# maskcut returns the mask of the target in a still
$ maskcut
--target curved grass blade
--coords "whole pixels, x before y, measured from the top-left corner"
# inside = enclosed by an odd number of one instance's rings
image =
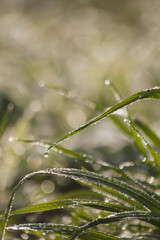
[[[160,211],[160,202],[156,200],[144,192],[132,186],[131,185],[117,179],[118,178],[108,177],[108,178],[96,173],[88,171],[85,171],[77,169],[72,169],[62,168],[60,169],[49,169],[50,174],[57,174],[61,176],[72,178],[72,179],[84,182],[92,186],[93,185],[100,187],[101,186],[105,188],[110,188],[119,192],[123,194],[125,194],[139,202],[139,203],[153,211]]]
[[[148,125],[141,121],[137,119],[135,119],[134,122],[146,135],[159,149],[160,147],[160,138],[155,134],[156,133],[152,131]]]
[[[104,218],[99,218],[95,220],[84,225],[74,232],[72,236],[67,239],[69,240],[73,240],[77,238],[81,233],[90,228],[95,227],[100,224],[107,224],[115,222],[118,222],[124,219],[128,220],[129,221],[133,219],[136,219],[149,222],[152,224],[152,220],[159,220],[160,222],[160,213],[145,212],[141,212],[135,211],[137,212],[133,211],[135,212],[126,212],[122,213],[112,214]]]
[[[62,168],[58,169],[54,168],[52,169],[48,169],[35,172],[29,174],[24,177],[15,187],[12,193],[10,198],[0,226],[0,239],[4,239],[3,238],[5,231],[12,207],[13,202],[17,188],[27,180],[34,176],[39,175],[56,175],[61,176],[68,177],[75,180],[86,183],[92,186],[98,186],[98,187],[102,186],[102,188],[108,187],[115,190],[120,193],[125,194],[134,199],[143,207],[144,206],[152,211],[160,211],[160,206],[159,201],[155,200],[154,198],[130,185],[126,183],[115,178],[108,178],[96,173],[88,171],[79,170],[79,169]]]
[[[65,236],[68,237],[75,231],[80,227],[76,226],[59,224],[54,224],[50,223],[50,224],[45,223],[41,223],[35,224],[37,223],[32,224],[21,224],[7,227],[7,230],[12,231],[32,231],[30,232],[37,231],[41,232],[44,234],[50,233],[54,233],[57,235]],[[102,233],[101,232],[88,230],[83,233],[82,234],[79,238],[79,239],[86,240],[90,239],[91,240],[119,240],[119,238]]]
[[[154,192],[157,187],[154,186],[149,183],[145,182],[142,182],[138,180],[136,182],[139,187],[142,188],[143,192],[144,191],[151,196],[152,196],[160,202],[160,196],[158,195]]]
[[[160,89],[159,87],[155,87],[155,88],[144,90],[137,93],[122,101],[116,105],[112,107],[108,110],[104,112],[98,116],[92,119],[86,123],[75,129],[71,132],[61,138],[56,142],[54,143],[49,147],[48,146],[47,152],[51,150],[54,147],[59,144],[63,141],[80,132],[89,126],[90,126],[96,123],[106,117],[110,115],[116,111],[131,104],[143,99],[160,99]]]
[[[83,154],[73,151],[70,150],[57,145],[56,147],[51,150],[59,151],[57,152],[62,153],[68,156],[75,158],[79,160],[82,160],[88,163],[92,164],[94,163],[99,164],[107,169],[111,170],[119,174],[123,179],[132,181],[135,186],[136,182],[133,182],[123,171],[118,168],[107,163],[100,159],[94,158],[91,156],[86,155],[88,154]],[[114,189],[105,188],[105,192],[109,193],[110,195],[115,196],[120,199],[130,204],[130,205],[134,205],[137,209],[139,209],[143,210],[142,206],[130,198],[127,197],[122,194],[118,193],[119,192],[112,190]],[[16,139],[19,141],[36,144],[36,145],[45,146],[49,144],[48,142],[43,142],[36,140],[32,140]],[[99,190],[102,190],[102,186],[101,189]]]
[[[52,210],[62,208],[74,206],[84,206],[93,208],[109,212],[114,212],[129,211],[133,210],[132,208],[122,205],[107,203],[102,201],[88,200],[72,199],[68,199],[66,200],[61,200],[44,203],[31,206],[13,211],[12,211],[10,215],[25,214]]]

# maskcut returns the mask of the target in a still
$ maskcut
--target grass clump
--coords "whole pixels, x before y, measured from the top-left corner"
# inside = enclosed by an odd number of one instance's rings
[[[10,197],[6,210],[1,216],[0,231],[0,238],[3,239],[12,237],[18,232],[27,232],[33,239],[42,238],[45,234],[45,239],[61,239],[66,238],[70,240],[79,239],[91,240],[106,239],[116,240],[121,239],[160,239],[160,206],[159,185],[158,181],[160,174],[160,156],[158,153],[160,139],[151,129],[149,126],[138,119],[134,119],[125,107],[144,99],[153,99],[157,101],[160,97],[160,88],[158,87],[141,91],[123,100],[114,86],[108,82],[118,102],[117,104],[110,108],[64,136],[54,143],[40,140],[18,139],[16,141],[35,144],[46,149],[45,155],[46,157],[55,151],[64,155],[65,159],[71,158],[78,162],[72,162],[71,167],[66,167],[48,168],[30,173],[23,177],[14,188]],[[94,124],[107,117],[109,117],[123,133],[130,137],[134,141],[139,153],[139,158],[132,162],[122,162],[118,165],[96,157],[63,147],[60,144],[64,141]],[[71,179],[77,183],[76,190],[72,188],[64,193],[62,188],[58,197],[49,201],[29,205],[29,206],[12,210],[13,203],[16,193],[25,182],[35,178],[39,179],[40,177],[44,179],[61,178]],[[28,216],[41,213],[41,212],[48,213],[50,217],[49,221],[44,222],[46,214],[42,223],[33,217],[31,223],[27,217],[24,224],[18,216]],[[53,86],[46,86],[56,91],[65,97],[72,99],[65,91]],[[87,100],[87,106],[102,109],[104,107],[92,103]],[[122,111],[120,117],[116,112],[121,109]],[[73,183],[71,180],[71,187]]]

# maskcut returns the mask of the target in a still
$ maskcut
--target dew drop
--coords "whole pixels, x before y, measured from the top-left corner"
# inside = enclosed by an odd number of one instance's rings
[[[109,80],[105,80],[104,84],[106,85],[110,85],[110,81]]]
[[[123,226],[122,227],[123,232],[125,230],[126,230],[127,225],[125,225]]]
[[[24,233],[21,235],[22,239],[26,240],[30,238],[29,237],[26,233]]]
[[[10,141],[8,142],[12,142],[16,139],[12,136],[10,136],[8,140]]]
[[[45,152],[44,155],[45,158],[48,158],[49,156],[48,152]]]
[[[148,180],[148,181],[151,185],[154,181],[154,177],[152,175]]]
[[[10,102],[7,106],[8,110],[11,111],[14,109],[14,104]]]
[[[124,122],[127,123],[129,123],[129,120],[126,118],[124,118]]]
[[[147,160],[147,158],[145,156],[142,160],[142,162],[146,162]]]

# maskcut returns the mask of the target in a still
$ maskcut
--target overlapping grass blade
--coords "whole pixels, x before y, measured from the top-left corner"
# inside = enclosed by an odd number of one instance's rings
[[[129,112],[126,107],[124,109],[123,107],[124,115],[123,113],[124,117],[124,120],[123,122],[119,119],[120,120],[114,119],[114,116],[115,115],[111,116],[113,119],[113,120],[123,131],[124,132],[133,138],[135,142],[137,147],[144,156],[145,157],[147,158],[147,152],[146,148],[139,137],[132,132],[131,128],[129,129],[125,126],[124,122],[126,122],[126,120],[130,121],[131,122],[133,121],[131,116]],[[109,85],[114,95],[116,100],[118,101],[122,101],[122,99],[119,92],[118,91],[114,85],[109,81],[107,81],[107,85]]]
[[[31,232],[38,231],[43,233],[44,234],[50,233],[54,233],[57,235],[59,235],[68,237],[75,231],[80,227],[76,226],[67,225],[59,224],[54,224],[50,223],[50,224],[45,223],[41,223],[35,224],[37,223],[33,223],[31,224],[21,224],[7,227],[7,230],[14,231],[27,231]],[[119,238],[102,233],[101,232],[88,230],[83,233],[82,234],[79,238],[79,239],[86,240],[119,240]]]
[[[142,182],[138,180],[136,182],[139,187],[145,192],[159,201],[160,201],[160,196],[155,193],[155,189],[158,187],[151,185],[152,184],[145,182],[147,181],[143,182],[145,181]]]
[[[107,163],[103,160],[98,158],[96,158],[87,154],[77,152],[60,146],[61,145],[57,145],[51,150],[53,150],[60,153],[60,154],[64,153],[63,154],[73,158],[77,160],[84,161],[86,163],[93,164],[95,163],[100,165],[101,166],[105,167],[105,169],[109,169],[117,173],[125,179],[129,179],[132,180],[124,173],[125,172],[120,169],[119,168]],[[41,146],[46,147],[50,146],[51,144],[50,142],[46,142],[38,140],[20,139],[16,139],[16,140],[21,142],[30,143]]]
[[[72,178],[72,179],[84,182],[92,186],[96,186],[101,187],[101,185],[103,189],[108,188],[110,188],[128,196],[132,198],[138,202],[143,206],[153,211],[160,211],[160,202],[157,200],[153,198],[144,192],[126,183],[125,182],[113,177],[106,177],[96,173],[88,171],[85,171],[77,169],[72,169],[63,168],[59,169],[49,169],[50,174],[57,174],[61,176]]]
[[[110,118],[117,127],[124,133],[129,136],[131,136],[131,134],[129,130],[126,126],[126,125],[123,120],[119,117],[115,115],[111,115]]]
[[[104,111],[105,107],[92,101],[88,101],[86,98],[85,100],[80,96],[72,92],[68,91],[65,89],[61,87],[53,85],[54,84],[46,84],[46,88],[47,87],[53,90],[58,94],[65,97],[66,98],[74,100],[74,101],[82,104],[91,109],[94,109],[100,111]],[[110,116],[110,117],[112,120],[125,134],[130,135],[130,133],[123,121],[118,118],[117,116],[113,115],[114,116]],[[115,97],[116,97],[117,101],[121,101],[121,98],[119,93],[115,87],[112,83],[108,81],[108,84],[111,88],[113,92]]]
[[[68,177],[75,180],[86,183],[92,186],[102,187],[102,189],[106,187],[106,189],[109,188],[117,191],[117,193],[125,194],[130,197],[137,201],[140,207],[144,207],[151,210],[152,211],[160,211],[160,202],[147,194],[132,186],[115,178],[108,178],[96,173],[88,171],[85,171],[77,169],[62,168],[58,169],[54,168],[52,169],[48,169],[35,172],[29,174],[24,177],[15,187],[12,193],[6,210],[0,225],[0,236],[1,240],[3,238],[8,219],[10,215],[11,210],[15,194],[18,187],[27,180],[34,176],[39,175],[56,175],[61,176]]]
[[[145,147],[150,153],[152,156],[154,161],[160,170],[160,157],[159,155],[150,145],[143,137],[138,131],[131,121],[126,120],[128,121],[126,121],[130,127],[132,131],[133,137],[134,135],[136,139],[140,139],[139,140]]]
[[[134,122],[146,135],[155,145],[156,146],[160,148],[160,139],[156,134],[156,133],[152,131],[150,127],[146,124],[138,119],[135,119]]]
[[[55,146],[59,144],[63,141],[71,137],[80,132],[89,126],[96,123],[106,117],[110,115],[120,109],[138,101],[144,99],[160,99],[160,89],[159,87],[155,87],[155,88],[144,90],[137,93],[124,100],[112,107],[108,110],[104,112],[98,116],[92,119],[86,123],[75,129],[71,132],[61,138],[56,142],[51,145],[47,150],[47,152]]]
[[[112,214],[104,218],[99,218],[90,222],[79,228],[79,229],[75,231],[71,237],[69,237],[69,240],[73,240],[77,238],[81,233],[90,228],[95,227],[100,224],[107,224],[115,222],[118,222],[124,219],[128,220],[129,221],[133,219],[136,219],[149,222],[154,225],[154,222],[151,221],[157,220],[160,221],[160,213],[149,212],[145,212],[135,211],[137,212],[133,211],[135,212],[126,212],[122,213]],[[159,226],[160,228],[160,225]]]
[[[11,212],[11,215],[24,214],[38,212],[43,211],[47,211],[56,209],[69,207],[74,206],[84,206],[93,208],[109,212],[117,212],[133,210],[132,208],[122,205],[108,203],[101,201],[89,200],[71,199],[67,199],[65,200],[61,200],[43,203],[16,210]]]

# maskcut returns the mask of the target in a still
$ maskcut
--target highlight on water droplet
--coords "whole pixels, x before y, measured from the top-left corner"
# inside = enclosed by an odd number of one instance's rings
[[[8,140],[10,141],[8,142],[12,142],[16,140],[13,136],[10,136]]]
[[[11,101],[7,106],[7,107],[9,111],[13,111],[14,107],[14,105]]]
[[[26,233],[22,233],[21,236],[22,239],[27,240],[29,239],[29,237]]]
[[[110,85],[110,81],[109,80],[105,80],[104,84],[106,85]]]
[[[45,158],[48,158],[49,156],[48,152],[45,152],[44,155]]]

